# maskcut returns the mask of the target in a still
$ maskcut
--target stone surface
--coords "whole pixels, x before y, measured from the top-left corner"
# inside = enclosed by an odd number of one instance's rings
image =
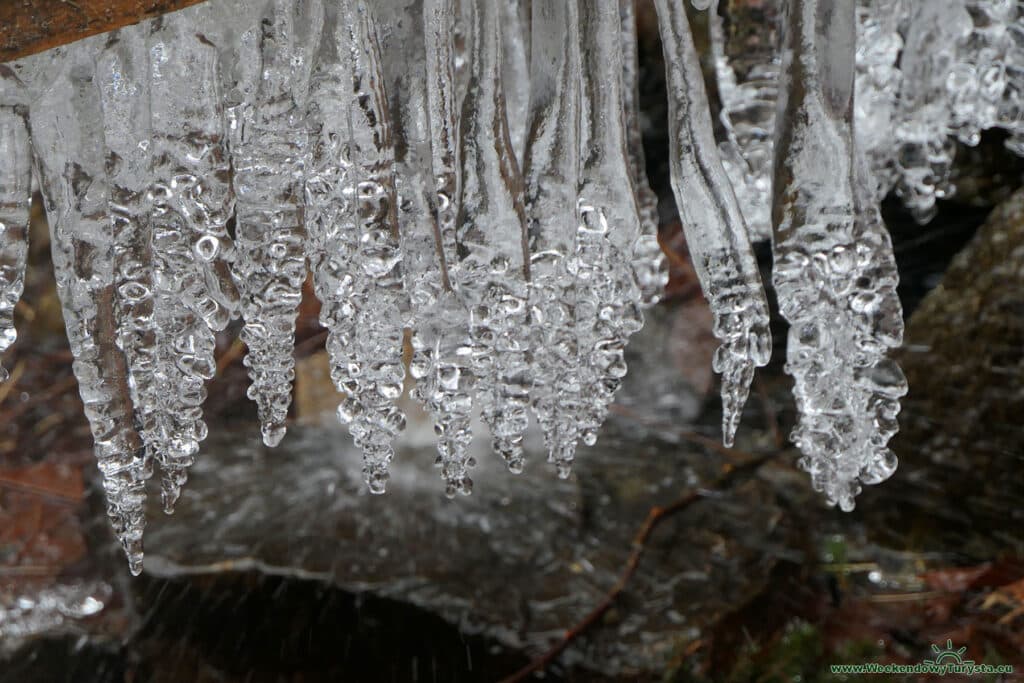
[[[909,321],[900,360],[910,386],[894,448],[901,460],[898,472],[884,491],[872,493],[862,507],[878,534],[900,536],[896,543],[906,544],[908,533],[927,538],[938,549],[955,550],[971,557],[986,557],[997,551],[1024,555],[1024,434],[1020,418],[1024,404],[1024,191],[1019,191],[993,211],[966,248],[955,257],[939,284],[926,296]]]

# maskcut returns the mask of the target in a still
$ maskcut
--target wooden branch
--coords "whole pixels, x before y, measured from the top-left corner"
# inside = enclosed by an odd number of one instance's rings
[[[0,0],[0,62],[10,61],[94,35],[137,23],[141,21],[197,4],[205,0]]]

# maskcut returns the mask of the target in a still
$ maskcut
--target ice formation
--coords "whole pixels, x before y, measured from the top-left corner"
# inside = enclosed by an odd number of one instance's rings
[[[756,366],[766,365],[771,355],[768,306],[742,211],[716,149],[710,112],[698,54],[694,45],[684,7],[672,0],[656,0],[667,73],[672,184],[692,261],[714,315],[714,334],[723,343],[714,356],[714,369],[722,375],[723,439],[731,447]]]
[[[30,219],[32,157],[28,121],[27,92],[20,81],[8,67],[0,65],[0,156],[4,161],[0,168],[0,278],[0,354],[15,342],[14,310],[22,294],[28,253],[28,235]],[[0,382],[8,378],[7,370],[0,368]]]
[[[783,0],[729,3],[729,13],[718,12],[718,4],[728,0],[712,0],[709,10],[710,44],[721,108],[719,115],[719,154],[738,199],[752,239],[767,239],[771,233],[771,173],[780,61],[779,46],[779,23]]]
[[[400,404],[408,372],[439,436],[437,461],[448,495],[471,491],[471,415],[480,410],[496,450],[514,472],[523,467],[523,438],[532,411],[559,475],[568,476],[578,443],[593,444],[625,372],[624,349],[668,279],[657,240],[658,206],[647,180],[641,138],[635,7],[629,0],[210,0],[194,7],[0,67],[0,352],[14,343],[13,312],[23,288],[33,164],[51,227],[53,260],[74,363],[113,523],[135,573],[141,570],[146,480],[159,468],[165,509],[171,511],[207,431],[201,413],[206,383],[215,374],[214,335],[240,316],[251,388],[267,446],[284,437],[291,395],[295,319],[307,275],[321,304],[332,378],[341,395],[338,413],[363,453],[369,490],[383,492],[395,438],[406,422]],[[1010,149],[1024,153],[1024,17],[1016,0],[734,0],[655,0],[667,69],[672,187],[698,275],[715,317],[715,370],[722,375],[723,439],[731,444],[754,372],[769,357],[768,308],[751,242],[772,236],[775,288],[790,329],[787,356],[800,414],[793,436],[815,485],[834,504],[849,510],[860,485],[883,481],[897,464],[887,447],[906,382],[886,352],[900,343],[902,326],[893,253],[876,202],[892,190],[924,221],[948,192],[954,142],[974,145],[987,127],[1008,129]],[[714,118],[686,11],[708,11],[713,77],[721,106]]]
[[[885,445],[898,428],[899,398],[906,393],[906,382],[898,365],[884,354],[902,342],[902,310],[896,291],[898,277],[889,236],[882,222],[863,163],[854,144],[853,113],[855,32],[854,0],[798,0],[791,3],[785,21],[779,128],[775,153],[773,217],[774,282],[783,316],[790,322],[786,370],[794,379],[799,421],[791,437],[804,454],[799,464],[811,474],[813,486],[844,510],[852,510],[861,485],[882,482],[894,472],[897,459]]]

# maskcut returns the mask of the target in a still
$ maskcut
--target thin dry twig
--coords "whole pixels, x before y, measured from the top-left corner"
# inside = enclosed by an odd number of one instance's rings
[[[0,424],[7,423],[19,417],[28,410],[33,407],[57,397],[73,389],[77,386],[77,380],[74,376],[70,376],[46,389],[46,390],[32,394],[28,400],[18,403],[13,407],[6,411],[0,413]]]
[[[295,355],[298,357],[309,355],[321,349],[326,341],[328,336],[328,330],[323,330],[303,340],[295,345]]]
[[[562,638],[549,649],[516,672],[501,681],[501,683],[517,683],[525,680],[533,674],[544,670],[560,656],[577,638],[600,622],[615,603],[637,571],[648,540],[657,527],[670,516],[684,510],[713,491],[721,490],[731,485],[744,475],[754,472],[774,456],[762,455],[738,465],[727,465],[727,472],[716,480],[710,489],[696,489],[684,495],[668,505],[651,508],[645,520],[636,534],[632,543],[632,550],[616,583],[605,595],[595,608],[576,624],[566,631]]]
[[[43,486],[15,478],[0,470],[0,489],[6,489],[29,494],[56,504],[74,506],[81,502],[80,496],[76,493]]]
[[[0,385],[0,405],[4,402],[13,390],[17,384],[25,370],[26,364],[24,360],[20,359],[16,364],[7,381]]]
[[[245,354],[246,346],[240,339],[235,339],[231,345],[217,361],[216,375],[219,376],[231,365]]]

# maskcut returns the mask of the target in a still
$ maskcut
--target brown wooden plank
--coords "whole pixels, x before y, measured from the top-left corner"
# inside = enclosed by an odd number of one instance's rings
[[[137,23],[143,20],[200,3],[205,0],[0,0],[0,62],[6,62],[87,37]]]

